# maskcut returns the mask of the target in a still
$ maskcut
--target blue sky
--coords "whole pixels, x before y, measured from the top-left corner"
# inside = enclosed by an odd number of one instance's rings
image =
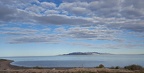
[[[73,52],[100,52],[104,53],[125,54],[144,54],[144,7],[143,0],[0,0],[0,56],[45,56],[56,55]]]

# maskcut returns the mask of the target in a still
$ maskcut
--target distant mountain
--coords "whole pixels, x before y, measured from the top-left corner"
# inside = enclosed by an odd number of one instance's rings
[[[62,54],[65,55],[112,55],[109,53],[105,53],[93,52],[72,52],[74,53]]]

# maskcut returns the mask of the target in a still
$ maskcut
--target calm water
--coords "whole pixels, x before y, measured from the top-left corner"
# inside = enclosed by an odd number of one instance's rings
[[[107,67],[116,66],[121,66],[121,67],[132,64],[137,64],[143,66],[144,66],[144,55],[77,55],[79,56],[73,55],[74,56],[70,55],[68,55],[70,56],[66,55],[68,56],[43,56],[27,57],[3,57],[4,59],[8,59],[16,61],[11,64],[19,66],[33,67],[36,66],[51,67],[95,67],[99,65],[100,64],[102,64]]]

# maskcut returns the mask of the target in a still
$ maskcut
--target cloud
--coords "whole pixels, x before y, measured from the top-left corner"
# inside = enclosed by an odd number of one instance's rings
[[[91,43],[83,42],[70,42],[72,43],[68,43],[74,46],[78,46],[90,48],[95,49],[143,49],[144,45],[144,44],[131,44],[129,43],[130,44],[126,43],[120,43],[116,44],[118,43],[114,44],[107,43],[103,44],[105,43],[101,44],[100,43],[98,44]]]
[[[88,4],[87,2],[77,2],[69,3],[65,2],[67,3],[61,3],[59,7],[59,9],[60,9],[64,11],[66,11],[71,14],[80,16],[83,15],[88,15],[90,13],[89,9],[86,8]]]
[[[97,1],[95,0],[63,0],[63,2],[80,2],[78,1],[83,2],[88,2]]]
[[[65,32],[69,35],[69,36],[75,38],[80,39],[84,39],[99,40],[112,40],[116,39],[116,35],[115,37],[116,33],[117,33],[121,32],[117,30],[103,29],[101,28],[103,27],[97,28],[98,27],[94,28],[96,27],[89,28],[81,27],[77,27],[75,28],[71,28]]]
[[[124,34],[120,32],[132,32],[136,34],[138,33],[141,37],[144,32],[144,7],[143,0],[137,0],[139,1],[133,0],[63,0],[63,2],[59,4],[58,4],[51,2],[41,2],[38,0],[27,0],[29,1],[21,0],[13,0],[15,1],[7,0],[1,0],[0,3],[0,23],[3,24],[10,24],[8,25],[18,24],[22,26],[25,26],[25,24],[39,26],[37,25],[44,26],[61,26],[61,28],[57,27],[55,30],[55,28],[42,30],[38,29],[32,29],[34,28],[28,29],[15,28],[7,29],[1,29],[0,32],[3,35],[19,36],[14,38],[9,42],[13,43],[17,43],[48,42],[57,42],[58,39],[70,38],[73,39],[94,40],[108,40],[113,41],[124,40],[122,37],[121,39],[117,36]],[[66,26],[70,26],[68,27],[66,29]],[[50,31],[51,33],[47,32]],[[130,35],[133,36],[133,34]],[[51,35],[53,36],[48,36]]]
[[[41,2],[41,6],[44,8],[49,8],[47,9],[52,8],[50,9],[56,8],[56,4],[51,2],[50,3],[48,2]]]
[[[59,41],[59,40],[55,38],[58,38],[52,35],[49,35],[45,36],[39,35],[41,36],[27,36],[19,37],[11,39],[12,40],[8,42],[12,44],[17,44],[30,43],[58,43]]]
[[[58,14],[60,12],[56,10],[48,10],[44,12],[46,15],[53,14]]]
[[[18,36],[23,35],[32,35],[37,33],[38,31],[39,30],[29,29],[20,28],[16,27],[10,28],[6,27],[8,28],[4,27],[6,28],[1,28],[0,31],[1,29],[0,33],[3,34],[11,36],[15,35],[17,36],[20,35]]]
[[[50,34],[46,33],[48,32],[52,29],[46,28],[42,28],[44,29],[39,30],[32,28],[27,28],[13,27],[2,27],[4,28],[0,28],[0,34],[2,35],[6,35],[8,36],[2,38],[8,38],[8,41],[7,42],[11,44],[16,44],[31,43],[57,43],[61,40],[59,40],[60,36],[56,34]]]
[[[109,49],[122,49],[120,48],[127,49],[142,49],[144,46],[143,44],[130,44],[127,43],[123,44],[114,44],[116,45],[112,44],[108,44],[102,45]],[[119,46],[120,46],[120,47],[119,48]]]
[[[31,15],[23,10],[13,8],[2,5],[3,6],[0,6],[1,9],[4,9],[0,11],[0,17],[1,15],[0,20],[1,25],[2,24],[13,23],[13,24],[18,23],[31,23],[29,22],[34,23],[32,21],[34,20],[31,19]]]
[[[81,1],[83,0],[78,0],[76,1],[64,1],[64,3],[61,3],[60,8],[65,10],[69,12],[70,13],[80,15],[79,13],[76,13],[75,9],[82,8],[79,11],[79,12],[84,13],[86,14],[84,15],[90,15],[94,16],[93,15],[101,17],[119,17],[134,18],[143,18],[144,13],[143,12],[144,10],[142,2],[144,1],[141,0],[137,1],[133,0],[129,1],[125,0],[105,0],[107,1],[103,0],[93,0],[85,1],[87,0]],[[84,10],[81,10],[82,9]],[[84,11],[86,12],[83,12]]]
[[[137,19],[122,19],[118,20],[115,20],[115,22],[110,22],[111,24],[106,25],[111,28],[116,28],[117,29],[118,28],[122,30],[127,30],[132,31],[138,33],[136,32],[140,32],[143,33],[144,31],[144,22],[143,24],[144,21],[140,19],[141,20]]]
[[[41,11],[42,13],[45,9],[42,7],[35,5],[28,7],[25,9],[26,12],[31,13],[40,14],[41,16]]]
[[[12,19],[14,14],[15,14],[16,10],[13,9],[6,6],[0,4],[0,10],[1,8],[0,13],[0,22],[4,22],[9,21]]]
[[[16,44],[31,43],[57,43],[61,40],[60,39],[59,40],[60,36],[56,34],[50,34],[46,33],[48,32],[52,29],[46,28],[42,28],[44,29],[39,30],[32,28],[27,28],[13,27],[4,27],[2,28],[1,26],[0,30],[0,34],[2,35],[6,35],[6,37],[2,37],[2,38],[6,38],[9,40],[7,42],[11,44]]]
[[[8,35],[8,37],[11,37],[9,43],[17,43],[15,44],[22,43],[30,43],[47,42],[51,43],[56,42],[54,43],[59,43],[59,40],[67,41],[66,39],[84,40],[103,40],[116,41],[120,40],[117,36],[121,34],[121,33],[120,29],[118,32],[118,30],[108,29],[108,28],[103,26],[91,27],[79,27],[75,26],[77,27],[73,27],[67,28],[59,27],[53,30],[52,30],[48,28],[44,28],[40,30],[28,28],[21,28],[15,27],[11,28],[7,27],[3,28],[0,29],[1,31],[0,33],[4,35]]]
[[[115,14],[115,17],[117,12],[118,12],[118,4],[117,6],[118,2],[119,1],[111,0],[107,1],[103,0],[97,0],[93,1],[95,0],[87,1],[82,1],[78,0],[80,1],[68,2],[61,3],[60,7],[59,5],[60,9],[61,9],[65,10],[72,14],[79,15],[83,14],[84,15],[91,16],[95,15],[96,16],[104,17],[105,15],[105,17],[110,16],[112,16],[112,14]]]
[[[81,40],[106,40],[113,41],[117,41],[120,40],[118,41],[122,40],[118,38],[120,37],[116,37],[122,33],[122,31],[120,30],[109,29],[109,28],[102,26],[97,26],[95,27],[73,27],[65,29],[66,28],[59,27],[61,28],[56,28],[55,30],[57,34],[61,34],[62,37],[74,39]]]
[[[78,25],[76,24],[81,25],[88,24],[92,23],[92,19],[90,18],[85,18],[73,16],[69,16],[56,14],[50,14],[52,15],[44,16],[37,16],[33,17],[38,23],[47,24],[52,24],[59,25],[57,24],[66,25],[64,24],[71,25]]]
[[[0,21],[2,23],[22,23],[35,24],[40,23],[38,24],[57,25],[69,25],[88,26],[88,27],[91,26],[103,25],[113,27],[115,26],[122,29],[135,31],[136,32],[143,32],[144,30],[143,31],[144,23],[143,25],[144,19],[143,21],[144,15],[144,10],[143,5],[141,0],[137,1],[133,0],[129,1],[125,0],[107,0],[109,1],[101,0],[92,0],[86,1],[88,0],[69,1],[63,1],[58,7],[55,3],[49,2],[41,2],[37,0],[30,0],[29,3],[25,1],[21,1],[17,0],[13,1],[5,0],[1,0],[0,3],[1,4],[0,8],[4,10],[1,10],[0,12],[0,16],[1,14]],[[20,5],[21,3],[21,7]]]
[[[64,3],[60,3],[62,4],[58,7],[61,9],[66,11],[71,14],[79,16],[84,15],[89,16],[87,17],[92,17],[94,21],[92,22],[97,22],[94,24],[103,24],[107,26],[111,26],[109,28],[113,27],[116,28],[122,28],[120,29],[124,30],[122,29],[129,30],[136,32],[143,32],[144,30],[143,31],[144,27],[144,24],[142,23],[144,20],[143,21],[144,15],[144,10],[143,5],[141,0],[137,1],[133,0],[129,1],[125,0],[106,0],[108,1],[102,0],[96,0],[84,1],[86,0],[82,1],[81,0],[75,1],[71,1],[72,0],[68,1],[64,1]],[[84,11],[85,10],[87,11]]]

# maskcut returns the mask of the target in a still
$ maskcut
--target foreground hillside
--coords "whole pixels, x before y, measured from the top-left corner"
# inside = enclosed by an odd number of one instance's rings
[[[96,68],[98,69],[92,68],[88,69],[90,68],[74,68],[72,69],[27,69],[13,70],[0,70],[0,73],[139,73],[137,72],[136,72],[128,70],[121,70],[119,69],[120,70],[112,69],[106,69],[102,68],[104,69],[100,69]]]
[[[12,70],[0,70],[0,73],[144,73],[144,71],[134,71],[122,69],[113,69],[99,68],[74,68],[72,69],[26,69]]]
[[[104,66],[100,65],[99,67],[95,68],[50,68],[36,67],[31,68],[21,67],[10,65],[11,61],[12,62],[14,61],[8,60],[0,59],[0,73],[144,73],[144,70],[143,69],[139,70],[139,66],[138,68],[133,68],[138,70],[130,70],[126,69],[114,68],[115,69],[104,68]]]

